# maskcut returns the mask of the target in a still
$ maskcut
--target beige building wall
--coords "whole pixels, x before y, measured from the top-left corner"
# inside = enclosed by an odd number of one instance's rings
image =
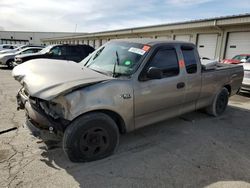
[[[204,35],[212,34],[217,36],[215,40],[216,44],[213,44],[215,49],[214,56],[215,59],[222,59],[225,57],[226,49],[228,38],[230,32],[240,32],[245,31],[250,32],[250,15],[244,15],[246,16],[230,17],[206,20],[200,20],[196,21],[179,23],[166,25],[162,25],[149,27],[133,28],[129,29],[112,31],[95,33],[89,33],[85,35],[74,37],[71,38],[68,42],[76,40],[75,38],[79,39],[84,41],[84,44],[88,44],[96,48],[104,44],[108,41],[113,39],[130,38],[150,38],[166,40],[182,40],[191,42],[198,45],[199,36]],[[51,38],[42,40],[46,43],[54,42],[62,39],[58,38]]]
[[[82,34],[84,33],[58,32],[35,32],[17,31],[0,31],[0,44],[4,43],[13,44],[31,44],[40,45],[44,43],[41,39],[45,38],[49,38],[62,37]],[[56,42],[60,43],[60,39]]]

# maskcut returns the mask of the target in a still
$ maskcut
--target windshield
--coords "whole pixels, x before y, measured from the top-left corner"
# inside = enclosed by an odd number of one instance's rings
[[[37,53],[44,54],[50,51],[51,48],[55,46],[54,45],[50,45],[44,48],[40,51]]]
[[[130,75],[135,72],[140,63],[145,56],[150,47],[146,45],[136,43],[124,42],[112,41],[114,42],[109,42],[95,51],[81,62],[82,63],[87,67],[91,69],[105,74],[112,75]]]

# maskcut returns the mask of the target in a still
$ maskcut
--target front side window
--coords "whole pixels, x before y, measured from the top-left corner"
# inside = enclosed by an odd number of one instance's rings
[[[163,74],[164,77],[168,77],[175,76],[179,74],[179,67],[177,55],[175,49],[161,49],[156,52],[156,53],[150,61],[148,68],[150,67],[154,67],[158,68],[162,70]]]
[[[128,76],[134,73],[139,66],[142,60],[146,55],[146,53],[150,47],[145,50],[145,45],[137,43],[125,42],[121,42],[113,41],[115,42],[110,42],[101,47],[95,51],[81,62],[82,63],[87,67],[93,70],[111,75],[115,76],[124,75]]]
[[[192,74],[197,72],[197,61],[195,56],[195,52],[193,48],[187,47],[188,48],[182,47],[182,52],[185,64],[186,70],[188,74]]]
[[[21,51],[20,55],[21,54],[26,54],[31,53],[35,53],[41,50],[42,49],[29,49]]]
[[[61,55],[61,49],[57,46],[58,47],[53,47],[55,48],[51,49],[50,53],[54,55]]]
[[[31,53],[35,53],[41,51],[41,49],[33,49],[33,52]]]
[[[6,45],[2,47],[5,49],[11,49],[11,46]]]
[[[20,53],[23,54],[32,53],[34,51],[30,50],[25,50]]]

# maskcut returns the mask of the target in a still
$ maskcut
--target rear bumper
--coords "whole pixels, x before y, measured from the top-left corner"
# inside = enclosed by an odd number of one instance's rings
[[[247,92],[250,92],[250,85],[244,84],[242,84],[240,91],[245,92],[243,91]]]
[[[241,91],[242,91],[245,92],[243,91],[250,92],[250,79],[248,79],[244,78],[241,86]]]

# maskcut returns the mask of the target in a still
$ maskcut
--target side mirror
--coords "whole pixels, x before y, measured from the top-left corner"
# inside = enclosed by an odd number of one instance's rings
[[[148,68],[148,69],[146,74],[148,78],[153,79],[161,79],[163,77],[163,73],[161,69],[155,67],[152,67]]]
[[[242,63],[246,63],[247,60],[245,59],[241,59],[240,63],[241,62]]]

